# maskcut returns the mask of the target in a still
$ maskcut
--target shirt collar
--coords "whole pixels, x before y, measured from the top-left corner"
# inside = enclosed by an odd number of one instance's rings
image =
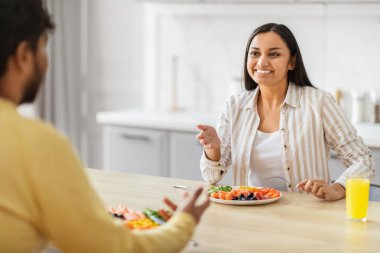
[[[286,104],[289,106],[294,107],[298,107],[300,102],[300,91],[301,91],[300,87],[295,85],[294,83],[290,82],[288,86],[287,93],[284,102],[284,104]]]
[[[254,90],[253,91],[249,91],[248,95],[246,97],[245,101],[243,101],[241,108],[246,109],[251,109],[255,111],[256,111],[257,104],[257,100],[259,92],[259,86],[256,86],[258,87]]]

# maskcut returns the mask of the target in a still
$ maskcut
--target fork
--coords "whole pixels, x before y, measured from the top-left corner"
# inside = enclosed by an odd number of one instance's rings
[[[199,243],[198,242],[194,240],[190,240],[189,243],[189,244],[195,247],[198,247],[199,245]]]
[[[195,188],[193,186],[189,186],[177,185],[173,185],[173,188],[181,189],[184,190],[191,191]]]

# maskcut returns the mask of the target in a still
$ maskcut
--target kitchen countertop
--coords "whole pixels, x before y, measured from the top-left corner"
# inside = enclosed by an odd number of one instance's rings
[[[194,132],[198,132],[196,126],[199,124],[203,124],[215,126],[219,113],[220,112],[205,112],[183,111],[154,111],[132,110],[121,110],[123,111],[100,112],[97,115],[97,122],[102,125],[124,126],[142,128],[175,131]],[[370,148],[380,148],[380,124],[360,123],[355,126],[359,134]]]
[[[218,113],[191,112],[189,111],[153,111],[131,110],[126,110],[124,111],[100,112],[97,115],[97,122],[102,125],[108,125],[123,126],[153,129],[178,131],[193,132],[198,132],[196,127],[198,124],[202,124],[215,126],[218,117]]]

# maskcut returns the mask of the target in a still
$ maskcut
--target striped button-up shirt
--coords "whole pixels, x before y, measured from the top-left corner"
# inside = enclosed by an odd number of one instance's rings
[[[343,162],[347,169],[335,182],[345,186],[346,176],[352,173],[366,173],[372,180],[375,175],[374,163],[370,151],[337,104],[331,94],[312,87],[300,87],[290,83],[288,87],[286,97],[280,109],[280,123],[282,152],[283,162],[282,166],[288,186],[288,191],[298,191],[295,187],[300,181],[309,178],[316,178],[323,179],[327,182],[331,181],[328,164],[331,148],[335,151],[337,155]],[[253,142],[260,123],[260,119],[257,109],[257,99],[260,91],[258,87],[254,90],[239,95],[232,96],[222,111],[218,120],[217,129],[218,135],[221,141],[221,161],[211,161],[203,154],[201,160],[201,171],[204,179],[212,184],[221,180],[226,173],[233,173],[234,185],[248,185],[248,172],[251,167],[251,161]]]

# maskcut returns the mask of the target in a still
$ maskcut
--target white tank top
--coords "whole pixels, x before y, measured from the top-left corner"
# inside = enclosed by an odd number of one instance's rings
[[[277,131],[272,133],[265,133],[258,130],[257,131],[253,144],[253,147],[251,157],[250,169],[248,173],[248,181],[249,185],[254,186],[269,187],[274,188],[281,191],[287,191],[286,182],[279,178],[285,178],[283,168],[282,148],[281,143],[281,131]]]

